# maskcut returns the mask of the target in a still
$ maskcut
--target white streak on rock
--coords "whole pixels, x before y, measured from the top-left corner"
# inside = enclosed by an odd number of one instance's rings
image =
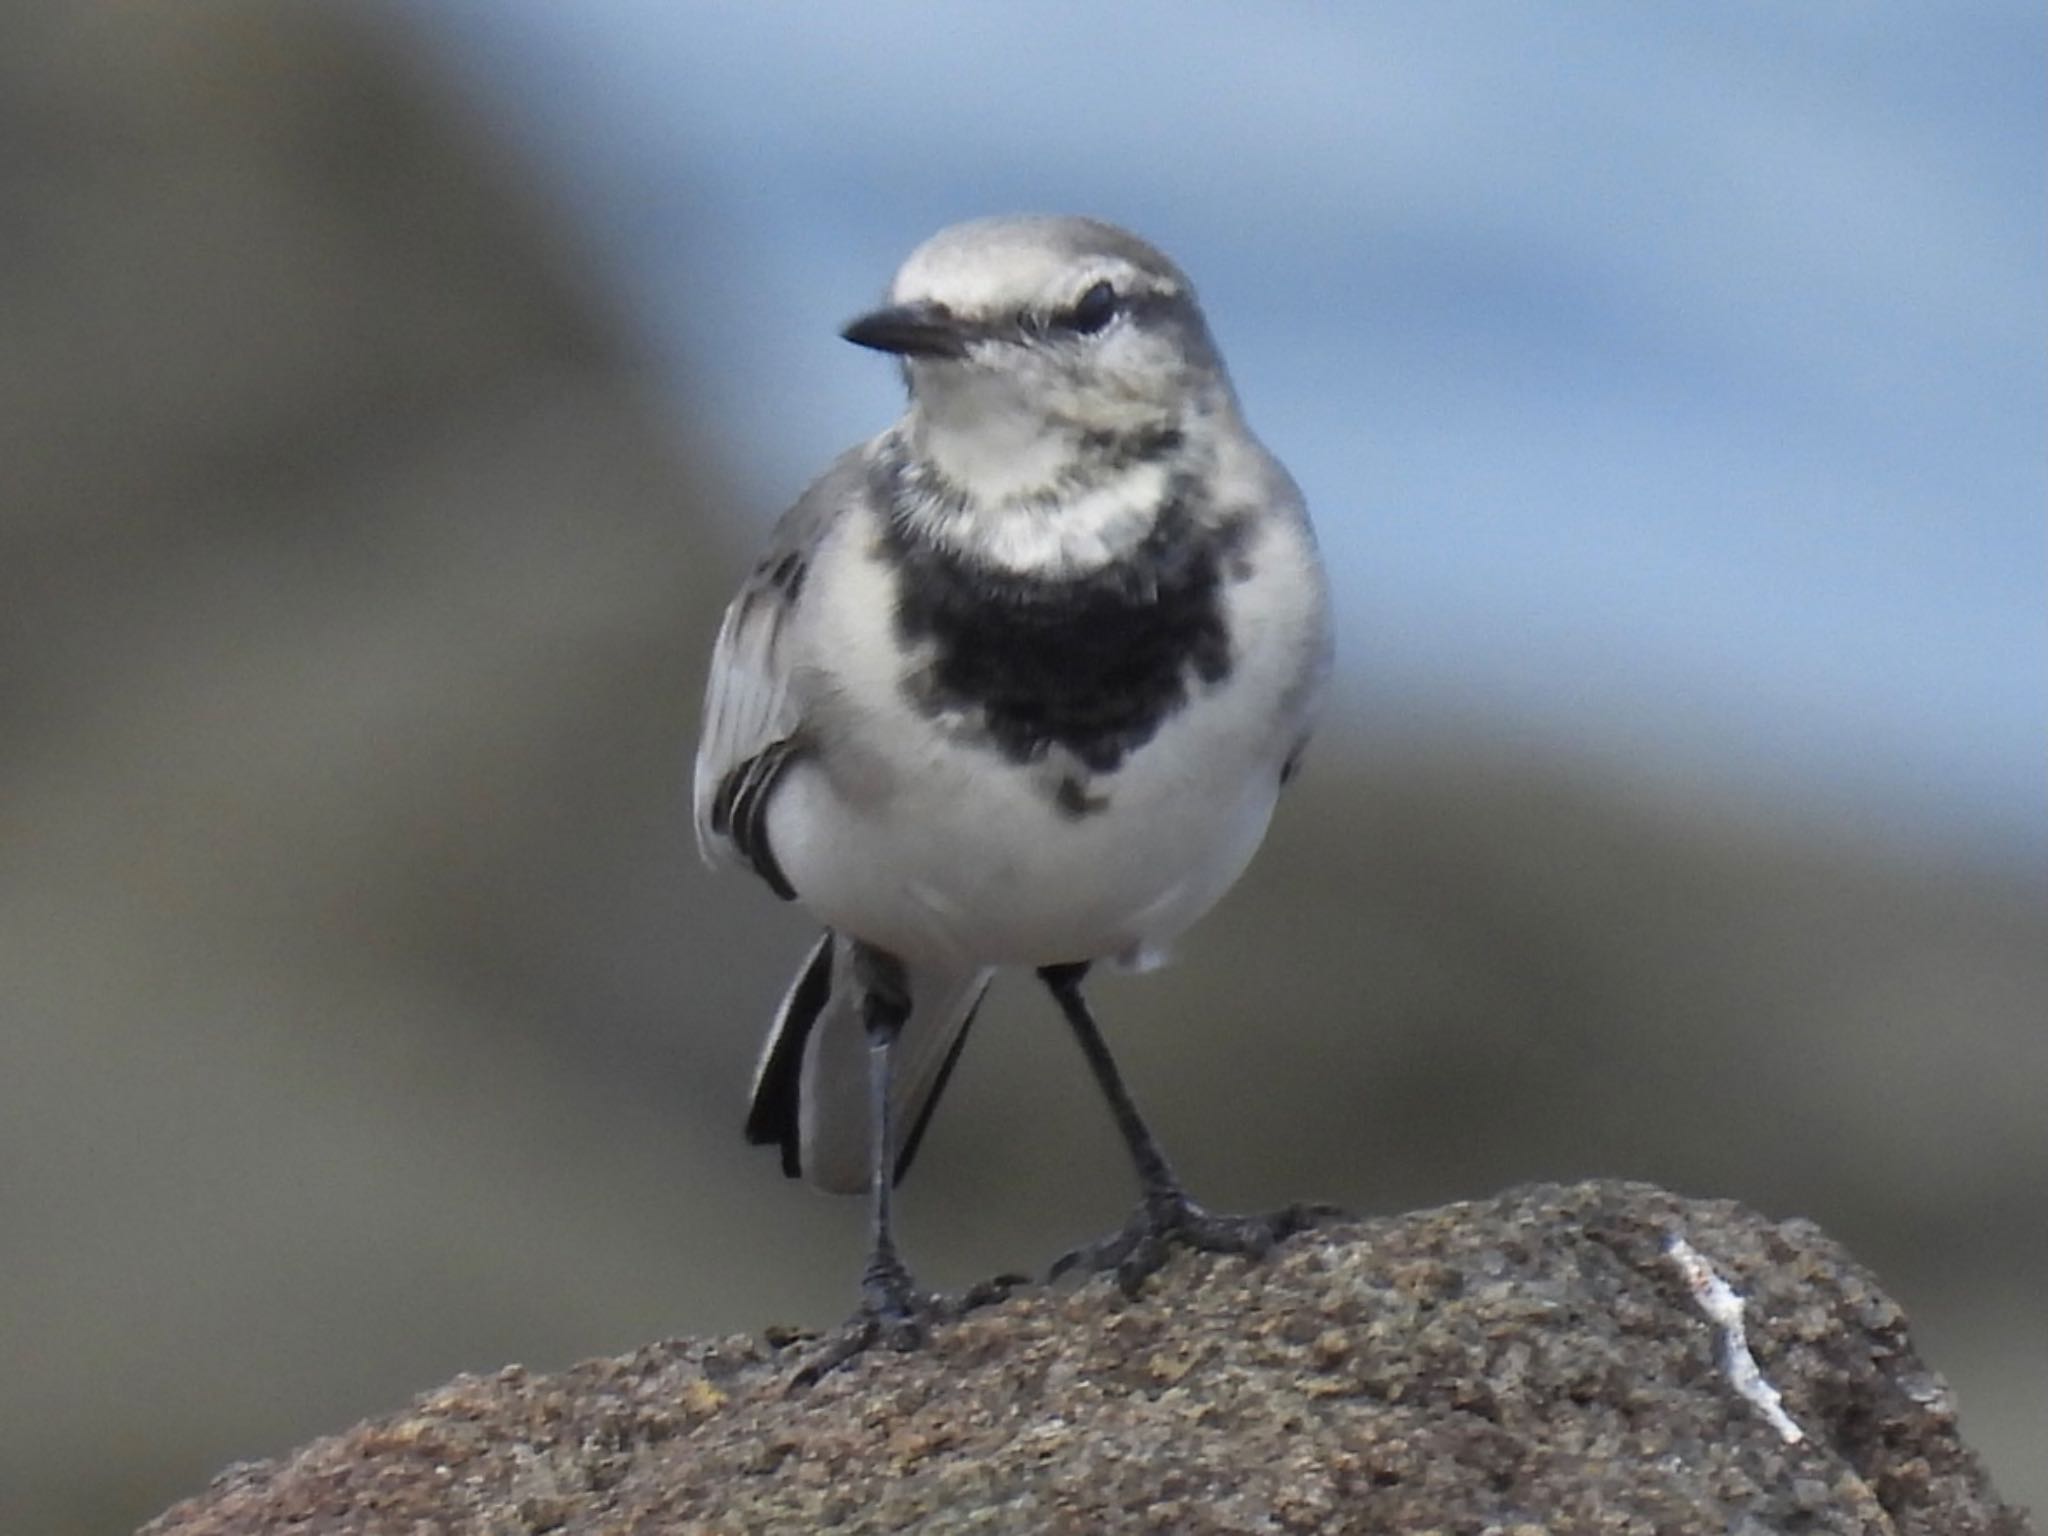
[[[1683,1238],[1674,1234],[1666,1240],[1666,1252],[1689,1288],[1698,1306],[1718,1332],[1722,1368],[1736,1391],[1749,1400],[1789,1445],[1805,1439],[1802,1429],[1783,1411],[1781,1394],[1763,1376],[1748,1345],[1743,1319],[1744,1301],[1718,1274],[1707,1260]]]

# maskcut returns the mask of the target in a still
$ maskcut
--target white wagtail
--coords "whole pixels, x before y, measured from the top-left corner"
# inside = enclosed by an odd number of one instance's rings
[[[1063,1260],[1116,1270],[1128,1289],[1156,1267],[1169,1243],[1259,1253],[1299,1218],[1214,1216],[1189,1200],[1126,1091],[1080,990],[1096,960],[1145,964],[1207,911],[1246,868],[1309,735],[1332,654],[1325,584],[1299,490],[1247,427],[1188,280],[1166,256],[1117,227],[1078,217],[1011,217],[949,227],[910,254],[884,305],[845,327],[846,340],[900,357],[910,399],[898,423],[840,458],[790,509],[724,617],[712,667],[695,775],[695,825],[707,859],[744,865],[827,927],[776,1014],[754,1082],[748,1138],[780,1146],[784,1170],[831,1191],[871,1193],[873,1236],[854,1348],[883,1335],[913,1343],[926,1309],[890,1236],[890,1188],[909,1166],[995,967],[1033,966],[1073,1029],[1134,1157],[1144,1199],[1122,1231]]]

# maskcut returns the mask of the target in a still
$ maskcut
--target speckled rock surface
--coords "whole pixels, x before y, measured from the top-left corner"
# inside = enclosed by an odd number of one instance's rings
[[[807,1343],[782,1337],[667,1342],[556,1374],[462,1378],[396,1412],[268,1463],[237,1467],[145,1528],[147,1536],[272,1532],[1061,1532],[1464,1532],[1472,1536],[1820,1532],[2018,1536],[2026,1517],[2000,1502],[1959,1433],[1949,1390],[1915,1355],[1901,1309],[1815,1227],[1624,1183],[1519,1189],[1495,1200],[1320,1229],[1261,1262],[1180,1256],[1134,1301],[1099,1279],[1072,1290],[1030,1290],[943,1328],[924,1352],[865,1356],[801,1394],[785,1390]],[[1746,1298],[1748,1345],[1804,1439],[1790,1441],[1732,1386],[1716,1331],[1664,1247],[1679,1234]]]

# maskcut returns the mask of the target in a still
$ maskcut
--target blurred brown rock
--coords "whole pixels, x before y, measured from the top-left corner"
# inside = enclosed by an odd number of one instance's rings
[[[674,932],[674,903],[617,889],[621,850],[681,869],[687,843],[668,834],[722,564],[696,555],[719,483],[654,397],[554,214],[383,16],[360,8],[201,0],[169,6],[86,0],[0,9],[0,1013],[0,1530],[85,1533],[129,1525],[209,1447],[312,1432],[301,1387],[368,1405],[471,1360],[504,1358],[493,1326],[583,1311],[525,1299],[447,1301],[444,1286],[493,1267],[465,1230],[521,1231],[536,1204],[579,1205],[558,1237],[609,1224],[602,1201],[570,1193],[571,1142],[621,1161],[620,1197],[648,1208],[674,1191],[678,1150],[654,1111],[601,1110],[583,1133],[533,1135],[618,1068],[616,1047],[561,1050],[560,1021],[616,1008],[580,963],[611,904],[632,901]],[[591,1234],[665,1306],[667,1259]],[[588,1259],[543,1249],[534,1256],[573,1288]],[[417,1356],[423,1330],[450,1350],[430,1377]]]
[[[145,1536],[332,1536],[390,1531],[1019,1532],[1465,1531],[1703,1536],[1786,1531],[1945,1536],[2021,1536],[2026,1527],[1958,1437],[1948,1388],[1918,1360],[1898,1306],[1809,1222],[1773,1223],[1729,1203],[1684,1201],[1644,1185],[1533,1187],[1496,1200],[1308,1234],[1261,1264],[1180,1257],[1133,1302],[1099,1279],[1070,1294],[1033,1292],[941,1328],[928,1350],[867,1355],[805,1392],[784,1390],[803,1343],[778,1348],[750,1338],[660,1344],[550,1376],[470,1377],[271,1464],[240,1467],[145,1528]],[[1774,1427],[1733,1385],[1722,1345],[1666,1251],[1679,1235],[1747,1296],[1745,1336],[1792,1424]]]

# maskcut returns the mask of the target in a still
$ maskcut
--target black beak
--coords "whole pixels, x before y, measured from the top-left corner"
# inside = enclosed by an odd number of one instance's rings
[[[942,306],[927,301],[883,308],[859,317],[842,328],[843,338],[857,345],[907,357],[958,358],[966,356],[967,329]]]

